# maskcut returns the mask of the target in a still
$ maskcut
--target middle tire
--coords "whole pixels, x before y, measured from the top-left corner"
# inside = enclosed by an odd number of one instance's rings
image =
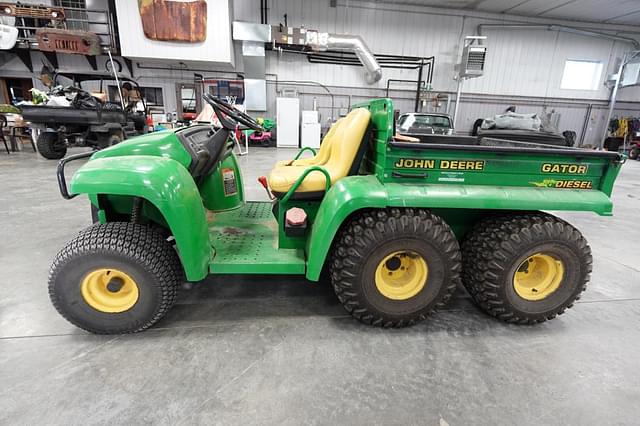
[[[448,225],[439,217],[423,209],[393,209],[371,210],[358,213],[346,222],[336,239],[330,265],[331,280],[337,296],[347,311],[363,323],[384,327],[399,327],[411,325],[424,319],[435,310],[444,306],[460,281],[461,255],[457,240]]]

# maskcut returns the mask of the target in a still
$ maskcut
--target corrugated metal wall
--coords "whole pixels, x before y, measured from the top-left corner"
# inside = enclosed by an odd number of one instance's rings
[[[586,125],[584,144],[595,144],[601,135],[609,92],[603,85],[596,91],[560,90],[560,82],[566,59],[599,60],[605,65],[603,79],[616,68],[615,61],[631,46],[623,42],[544,30],[502,29],[486,27],[482,34],[488,36],[488,53],[486,71],[483,77],[464,81],[458,128],[462,131],[470,130],[475,119],[503,112],[508,105],[516,105],[519,112],[541,112],[544,105],[560,114],[560,130],[572,129],[579,134]],[[479,24],[494,24],[508,21],[504,15],[470,14],[450,10],[354,1],[338,2],[336,7],[330,7],[329,1],[271,0],[269,4],[269,24],[283,23],[286,12],[289,26],[303,26],[324,31],[361,35],[374,53],[419,56],[435,56],[433,92],[454,94],[457,83],[453,78],[464,35],[474,35]],[[383,79],[371,87],[364,82],[362,67],[311,64],[301,55],[270,52],[267,58],[267,71],[269,79],[315,81],[327,86],[333,94],[333,111],[331,97],[321,88],[280,82],[277,89],[292,88],[298,91],[303,108],[311,108],[314,96],[324,120],[346,111],[350,104],[374,96],[384,96],[387,79],[417,79],[417,71],[383,69]],[[235,20],[260,22],[260,2],[256,0],[234,1]],[[409,112],[415,108],[413,86],[394,84],[390,94],[399,109]],[[633,102],[640,101],[640,89],[622,89],[618,99]],[[268,84],[268,115],[275,115],[276,83]],[[640,115],[640,105],[632,103],[621,104],[620,115]],[[540,23],[537,19],[517,18],[520,23]],[[600,31],[613,28],[594,24],[592,28]],[[566,25],[576,26],[575,22]]]

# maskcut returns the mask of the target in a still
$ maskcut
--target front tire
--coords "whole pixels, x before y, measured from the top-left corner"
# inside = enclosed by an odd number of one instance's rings
[[[49,278],[49,295],[54,306],[63,317],[73,324],[87,331],[98,334],[112,334],[131,333],[145,330],[162,318],[174,303],[182,275],[180,262],[174,249],[161,235],[147,226],[124,222],[111,222],[106,224],[96,224],[83,230],[58,253],[51,268]]]
[[[586,241],[579,231],[563,220],[545,213],[531,213],[488,218],[480,221],[469,234],[462,245],[463,265],[463,284],[479,307],[488,314],[510,323],[533,324],[552,319],[571,307],[585,289],[592,269],[591,251]]]
[[[399,327],[411,325],[423,320],[435,310],[444,306],[454,291],[460,279],[461,264],[459,247],[453,232],[443,220],[426,210],[418,209],[388,209],[367,211],[357,214],[346,223],[336,240],[330,265],[331,280],[336,294],[346,310],[357,319],[366,324],[384,327]]]
[[[59,134],[55,132],[42,132],[38,137],[36,143],[38,151],[45,159],[62,159],[66,154],[67,148],[64,142],[60,140]]]

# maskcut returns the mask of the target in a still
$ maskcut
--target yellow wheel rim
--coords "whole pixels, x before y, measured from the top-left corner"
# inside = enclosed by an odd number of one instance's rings
[[[390,299],[397,300],[407,300],[419,293],[425,287],[428,276],[428,268],[427,263],[423,257],[412,251],[396,251],[383,259],[376,268],[375,277],[376,287],[381,294]]]
[[[563,279],[565,270],[563,262],[555,257],[548,254],[538,253],[529,257],[521,263],[514,275],[513,281],[513,285],[516,292],[521,298],[531,301],[536,301],[544,299],[550,295],[558,289]]]
[[[93,271],[87,274],[82,281],[81,286],[81,293],[84,300],[91,307],[101,312],[110,313],[118,313],[126,311],[133,307],[136,303],[139,297],[139,292],[138,287],[134,280],[127,274],[117,269],[109,268],[101,268]]]

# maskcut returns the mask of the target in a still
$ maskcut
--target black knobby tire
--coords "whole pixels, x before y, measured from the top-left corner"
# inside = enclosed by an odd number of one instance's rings
[[[87,331],[98,334],[112,334],[131,333],[145,330],[161,319],[174,304],[180,282],[183,276],[180,261],[174,249],[162,235],[145,225],[125,222],[112,222],[104,224],[96,224],[83,230],[60,251],[54,261],[49,274],[49,292],[52,303],[61,315],[73,324]],[[108,313],[92,308],[84,298],[81,291],[81,283],[88,273],[101,268],[115,268],[123,271],[134,279],[139,291],[139,297],[131,309],[118,313]]]
[[[119,143],[124,139],[124,135],[122,131],[119,132],[111,135],[110,135],[107,146],[111,146],[115,145]]]
[[[58,133],[52,132],[42,132],[38,137],[36,143],[38,151],[45,159],[62,159],[66,154],[67,148],[64,142],[60,140]]]
[[[106,134],[97,136],[97,144],[96,148],[101,149],[107,148],[111,146],[115,145],[119,143],[123,140],[123,134],[120,130],[120,132],[112,134]]]
[[[632,159],[639,159],[640,161],[640,148],[636,147],[634,147],[630,150],[629,154],[629,158]]]
[[[585,289],[592,269],[592,260],[591,251],[585,239],[579,231],[563,220],[545,213],[532,213],[492,217],[481,220],[466,237],[462,245],[463,267],[463,284],[479,307],[487,313],[506,322],[522,324],[534,324],[555,318],[573,305]],[[514,285],[514,275],[526,260],[538,253],[542,253],[550,255],[562,262],[564,271],[558,288],[541,300],[526,299],[518,295]]]
[[[408,326],[423,320],[434,311],[445,306],[460,281],[461,256],[457,240],[448,225],[439,217],[424,209],[394,209],[360,211],[345,223],[336,238],[332,252],[329,271],[335,292],[345,309],[355,318],[366,324],[384,327],[397,327]],[[389,254],[399,250],[410,250],[421,256],[428,264],[428,275],[424,287],[415,295],[405,300],[393,300],[385,296],[377,287],[375,273],[377,265]]]

